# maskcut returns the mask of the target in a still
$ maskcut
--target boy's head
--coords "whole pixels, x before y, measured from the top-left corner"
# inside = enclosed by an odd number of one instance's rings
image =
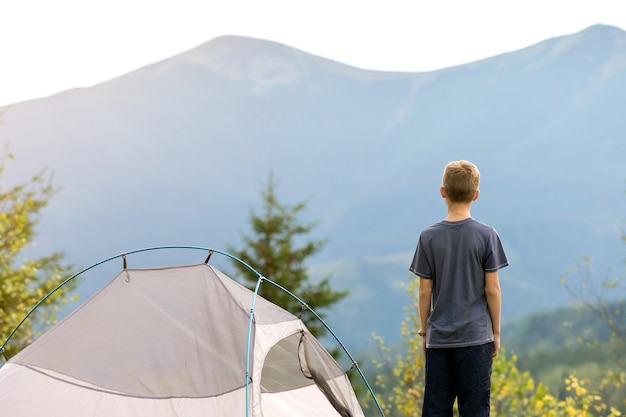
[[[459,161],[453,161],[447,164],[444,170],[442,181],[442,188],[445,192],[445,196],[452,202],[458,203],[471,202],[476,199],[479,186],[480,177],[480,173],[476,165],[468,161],[461,160]]]

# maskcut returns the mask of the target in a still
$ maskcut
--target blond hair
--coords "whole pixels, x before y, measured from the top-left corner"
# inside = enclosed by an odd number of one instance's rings
[[[442,185],[449,200],[453,202],[472,202],[479,186],[480,177],[480,173],[476,165],[468,161],[462,160],[449,162],[445,167],[442,180]]]

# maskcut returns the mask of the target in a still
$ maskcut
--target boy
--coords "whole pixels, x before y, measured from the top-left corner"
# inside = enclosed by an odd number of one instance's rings
[[[500,346],[500,315],[501,297],[498,274],[498,269],[509,265],[496,229],[472,219],[470,212],[471,203],[479,197],[480,172],[473,163],[466,161],[453,161],[445,166],[440,192],[447,205],[447,216],[441,221],[427,228],[421,232],[413,260],[409,269],[420,278],[418,306],[422,329],[418,332],[423,338],[423,349],[426,356],[425,389],[422,416],[452,416],[454,400],[458,399],[459,414],[463,417],[489,416],[492,360],[498,353]]]

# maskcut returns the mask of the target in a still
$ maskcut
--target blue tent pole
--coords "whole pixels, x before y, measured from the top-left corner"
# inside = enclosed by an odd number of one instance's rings
[[[250,409],[250,396],[249,385],[251,377],[250,376],[250,361],[251,351],[252,337],[252,333],[254,318],[254,310],[256,301],[261,284],[264,278],[259,274],[254,293],[249,316],[249,320],[247,340],[246,361],[246,382],[245,386],[246,398],[246,417],[250,416],[249,415]]]

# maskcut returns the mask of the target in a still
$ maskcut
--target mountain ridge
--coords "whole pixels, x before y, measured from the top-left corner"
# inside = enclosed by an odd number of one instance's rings
[[[329,316],[330,323],[362,343],[372,331],[390,338],[399,337],[399,326],[408,298],[402,286],[408,279],[408,266],[420,229],[444,217],[445,206],[437,194],[442,167],[452,159],[471,159],[482,169],[481,196],[472,209],[474,217],[498,228],[512,263],[502,274],[505,317],[528,313],[551,304],[569,302],[558,281],[567,268],[595,250],[599,262],[614,265],[623,258],[618,242],[624,214],[623,189],[626,122],[619,111],[626,107],[625,32],[611,27],[595,26],[576,34],[548,40],[521,50],[459,66],[422,73],[383,73],[350,67],[273,42],[237,37],[230,61],[203,65],[226,52],[211,49],[233,47],[228,36],[98,85],[12,106],[4,117],[4,131],[16,160],[5,172],[13,182],[26,179],[46,165],[55,173],[55,182],[63,187],[43,213],[34,253],[65,252],[71,262],[84,264],[108,254],[163,244],[195,244],[220,248],[240,243],[251,209],[258,209],[260,189],[270,170],[279,178],[278,198],[286,203],[308,201],[304,219],[319,221],[313,237],[327,238],[327,247],[312,261],[311,270],[316,277],[332,271],[332,286],[351,289],[351,296]]]

